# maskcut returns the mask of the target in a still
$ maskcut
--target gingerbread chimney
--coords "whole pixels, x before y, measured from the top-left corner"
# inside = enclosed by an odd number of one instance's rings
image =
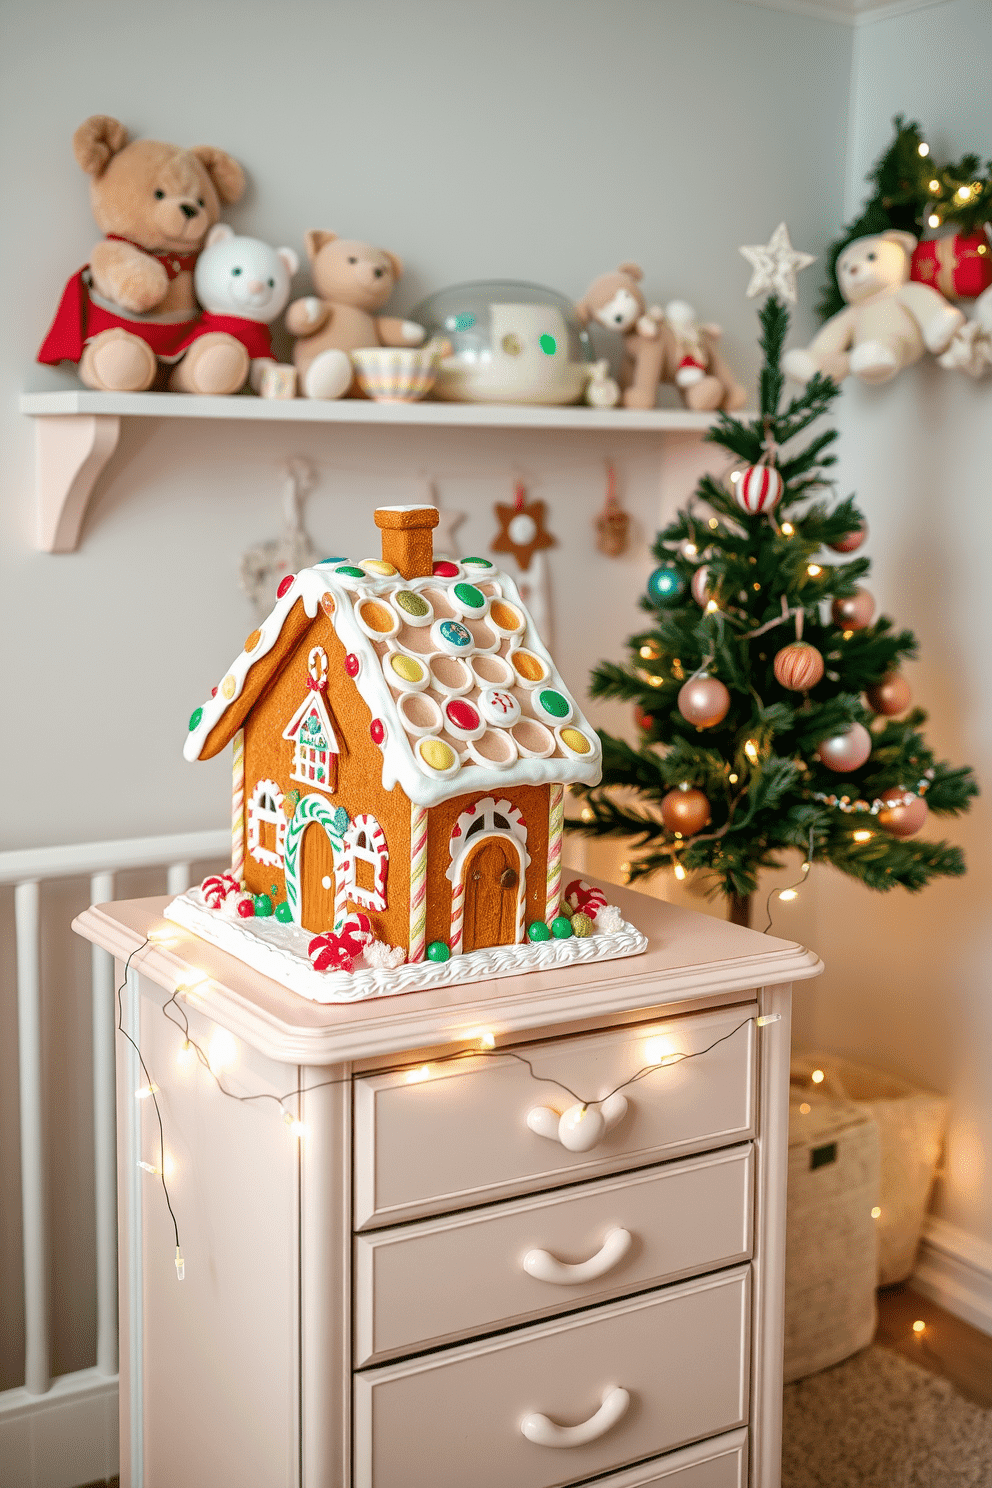
[[[374,514],[375,523],[382,531],[382,558],[393,565],[405,579],[409,580],[433,574],[433,530],[439,523],[439,511],[433,506],[392,506],[377,508]]]

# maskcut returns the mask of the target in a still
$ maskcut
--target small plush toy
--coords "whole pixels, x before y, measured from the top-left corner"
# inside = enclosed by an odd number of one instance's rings
[[[945,351],[956,331],[964,324],[965,316],[932,287],[910,281],[911,256],[918,240],[910,233],[893,229],[852,241],[837,260],[837,282],[848,307],[831,317],[807,348],[788,351],[783,358],[784,371],[795,380],[805,384],[817,371],[840,383],[851,372],[870,385],[887,381],[902,368],[917,362],[925,348],[936,354]]]
[[[717,326],[699,324],[692,308],[683,301],[672,301],[664,312],[656,305],[648,309],[639,285],[644,273],[637,264],[624,263],[613,273],[601,276],[592,283],[575,308],[583,325],[593,321],[624,336],[625,357],[621,371],[622,401],[626,407],[649,409],[655,407],[659,382],[675,383],[687,407],[700,411],[742,408],[747,395],[715,348],[721,332]]]
[[[332,399],[347,395],[362,396],[348,352],[379,346],[419,346],[425,338],[423,327],[401,319],[377,315],[403,273],[403,266],[397,255],[361,242],[342,239],[332,232],[313,230],[304,235],[316,295],[293,302],[286,315],[286,327],[297,338],[293,353],[304,397]]]
[[[992,286],[975,299],[973,317],[955,332],[947,349],[938,359],[940,366],[950,370],[960,370],[977,379],[992,369]]]
[[[272,396],[272,386],[280,380],[270,375],[276,368],[268,326],[282,313],[289,299],[291,279],[299,267],[297,255],[290,247],[273,248],[256,238],[236,236],[230,226],[219,222],[210,230],[194,271],[195,292],[204,312],[199,323],[200,334],[217,331],[234,336],[244,347],[251,359],[250,378],[254,391]],[[295,382],[295,369],[288,367],[291,382]]]
[[[100,390],[141,391],[153,386],[160,363],[174,366],[170,386],[197,393],[228,394],[243,385],[248,371],[248,355],[240,341],[221,331],[202,332],[193,290],[193,271],[205,238],[220,216],[221,203],[233,203],[243,195],[243,170],[227,153],[208,145],[188,150],[152,140],[129,141],[126,129],[116,119],[100,115],[85,120],[72,139],[77,162],[92,178],[91,201],[94,218],[106,237],[94,247],[88,264],[68,282],[53,324],[37,358],[44,363],[76,362],[84,385]]]

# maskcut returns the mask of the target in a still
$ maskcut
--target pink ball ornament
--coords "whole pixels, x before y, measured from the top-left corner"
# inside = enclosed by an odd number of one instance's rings
[[[780,500],[784,490],[783,478],[776,467],[762,464],[747,467],[733,484],[733,492],[736,502],[745,512],[754,515],[773,510]]]
[[[709,572],[707,565],[701,565],[695,572],[691,580],[690,589],[693,598],[700,607],[704,607],[712,596],[711,592],[708,586]]]
[[[831,612],[834,623],[843,629],[855,631],[865,628],[870,625],[875,611],[875,602],[873,597],[866,589],[858,588],[852,595],[833,600]]]
[[[850,773],[860,768],[868,759],[872,750],[872,736],[861,723],[854,722],[844,731],[828,737],[817,746],[816,753],[821,762],[829,769],[837,773]]]
[[[913,836],[925,823],[928,813],[928,807],[925,800],[900,786],[885,791],[881,798],[883,804],[878,814],[878,823],[891,835],[901,838]]]
[[[717,679],[708,676],[692,677],[685,682],[679,692],[677,702],[680,713],[686,721],[701,729],[715,726],[723,720],[730,708],[731,696],[725,685]]]
[[[828,544],[832,551],[845,554],[855,551],[862,546],[868,535],[868,526],[863,522],[861,526],[835,543]]]

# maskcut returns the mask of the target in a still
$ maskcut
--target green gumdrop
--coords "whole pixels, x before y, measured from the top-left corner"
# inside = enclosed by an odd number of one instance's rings
[[[284,901],[277,905],[275,912],[275,918],[282,923],[292,923],[292,913],[289,903]]]
[[[551,923],[551,932],[555,938],[563,939],[571,936],[573,932],[571,920],[567,916],[559,915],[554,918]]]
[[[260,918],[273,916],[273,903],[271,897],[267,894],[262,894],[254,895],[255,915]]]
[[[446,962],[450,957],[451,953],[449,945],[443,941],[435,941],[428,945],[426,951],[426,955],[429,960],[440,963]]]
[[[552,931],[545,922],[539,921],[533,921],[528,928],[528,936],[531,942],[540,942],[550,940]]]

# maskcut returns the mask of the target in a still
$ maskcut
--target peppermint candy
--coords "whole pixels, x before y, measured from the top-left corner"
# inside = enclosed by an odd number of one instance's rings
[[[314,937],[308,944],[308,954],[315,971],[343,971],[349,973],[353,971],[355,961],[374,938],[369,917],[361,913],[354,913],[347,917],[338,932],[330,932]]]
[[[576,878],[568,884],[564,892],[564,901],[572,911],[583,913],[595,922],[597,914],[606,904],[606,897],[602,890]]]
[[[229,894],[240,891],[241,886],[236,878],[230,873],[226,872],[219,875],[211,875],[204,879],[200,886],[200,891],[207,906],[212,909],[218,909]]]

